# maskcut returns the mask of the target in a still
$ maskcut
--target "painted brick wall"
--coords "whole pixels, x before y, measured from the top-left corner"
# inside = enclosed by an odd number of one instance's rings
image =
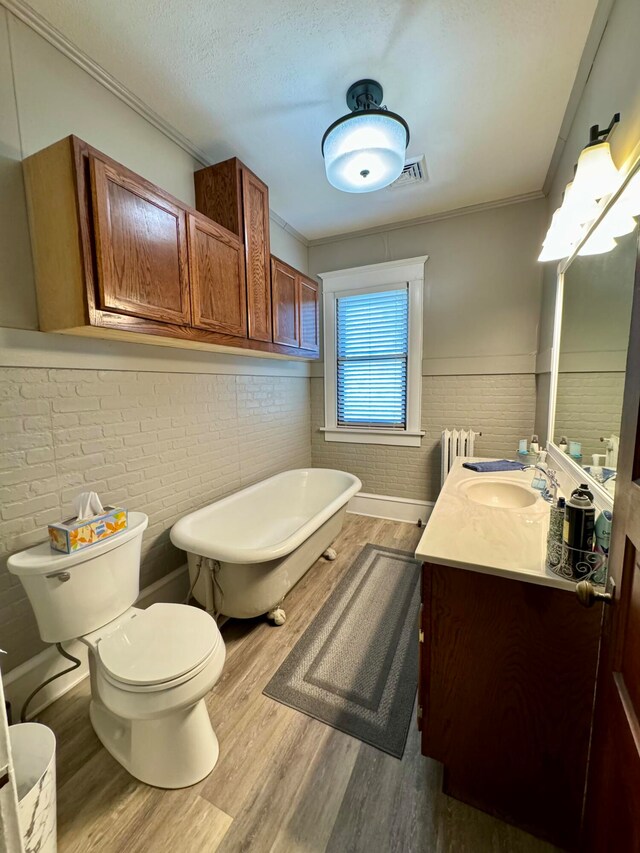
[[[319,429],[324,423],[323,378],[311,379],[312,425],[312,458],[314,466],[343,469],[355,474],[362,480],[364,492],[432,501],[437,498],[440,485],[440,436],[442,429],[449,427],[470,427],[484,434],[476,442],[477,455],[514,458],[519,439],[532,435],[535,415],[535,376],[531,374],[508,374],[504,375],[441,376],[424,376],[422,388],[422,428],[426,433],[420,448],[412,448],[327,442]]]
[[[5,565],[8,554],[44,540],[46,523],[71,515],[71,500],[79,491],[96,490],[105,502],[147,512],[151,520],[143,544],[141,587],[149,585],[184,562],[184,555],[169,542],[169,529],[179,517],[241,487],[285,469],[310,466],[310,428],[309,379],[301,378],[85,370],[2,368],[0,374],[0,647],[10,651],[6,672],[42,649],[33,617],[18,580],[8,573]]]
[[[559,373],[555,425],[555,440],[557,444],[562,436],[581,442],[584,464],[591,463],[591,454],[604,453],[604,447],[600,440],[600,436],[620,435],[621,417],[625,376],[624,372],[583,372],[579,373]]]

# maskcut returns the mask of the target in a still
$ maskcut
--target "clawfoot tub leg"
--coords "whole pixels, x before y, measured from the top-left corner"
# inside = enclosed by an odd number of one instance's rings
[[[324,552],[323,557],[329,561],[333,561],[337,558],[337,554],[336,550],[330,547]]]
[[[267,618],[273,621],[276,626],[280,626],[284,624],[286,620],[286,614],[284,610],[279,606],[269,611],[267,615]]]

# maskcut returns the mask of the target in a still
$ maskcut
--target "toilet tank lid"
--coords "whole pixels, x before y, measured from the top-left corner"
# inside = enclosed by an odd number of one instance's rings
[[[123,531],[77,552],[66,554],[55,551],[50,545],[48,541],[12,555],[8,561],[8,569],[12,574],[21,576],[32,575],[42,575],[56,572],[80,564],[112,550],[141,534],[146,529],[148,522],[148,516],[144,513],[132,511],[128,513],[128,527]]]

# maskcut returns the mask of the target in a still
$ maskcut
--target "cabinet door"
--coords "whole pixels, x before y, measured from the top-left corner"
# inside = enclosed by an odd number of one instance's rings
[[[268,188],[249,170],[242,167],[242,185],[247,295],[248,321],[248,337],[255,340],[272,341],[270,270],[269,213]]]
[[[299,308],[300,348],[319,351],[319,294],[317,282],[299,276]]]
[[[194,326],[240,337],[247,337],[247,312],[243,245],[233,234],[209,220],[189,214],[189,275],[191,288],[192,320]]]
[[[273,342],[280,344],[293,347],[299,347],[299,303],[298,276],[295,271],[275,258],[272,258],[271,274],[272,286],[273,326]]]
[[[190,323],[190,313],[187,258],[186,212],[141,180],[137,181],[131,174],[91,156],[90,161],[95,239],[98,271],[99,307],[106,310],[177,324]]]

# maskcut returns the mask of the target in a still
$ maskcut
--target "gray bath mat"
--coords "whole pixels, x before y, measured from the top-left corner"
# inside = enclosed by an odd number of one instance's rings
[[[410,553],[371,544],[367,544],[263,691],[265,695],[300,711],[398,758],[402,757],[411,719],[417,684],[417,621],[419,605],[419,565]]]

